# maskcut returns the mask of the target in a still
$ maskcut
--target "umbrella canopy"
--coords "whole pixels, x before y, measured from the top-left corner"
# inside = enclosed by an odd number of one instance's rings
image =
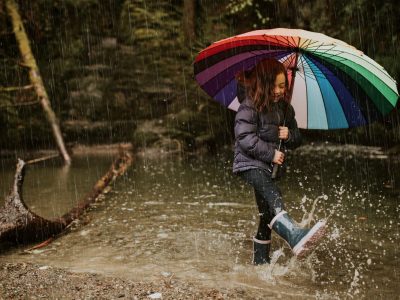
[[[235,75],[240,71],[252,69],[259,61],[268,58],[275,58],[284,64],[288,72],[289,85],[292,92],[291,103],[295,110],[298,124],[300,128],[318,129],[333,129],[357,127],[371,122],[387,114],[396,106],[399,96],[395,80],[376,62],[349,44],[322,34],[298,29],[277,28],[268,30],[258,30],[239,35],[216,42],[199,53],[195,60],[194,67],[195,78],[203,90],[217,101],[230,109],[237,110],[239,105]]]

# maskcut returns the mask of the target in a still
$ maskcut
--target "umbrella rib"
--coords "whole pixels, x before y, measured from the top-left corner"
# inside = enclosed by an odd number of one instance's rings
[[[326,78],[323,72],[316,72],[310,68],[308,62],[306,61],[307,57],[307,56],[303,54],[300,58],[302,69],[303,72],[300,72],[297,74],[303,78],[307,78],[311,80],[317,80],[315,79],[320,78],[322,79]],[[304,56],[305,58],[302,57]],[[303,75],[304,73],[304,77]]]
[[[340,59],[336,60],[334,60],[340,63],[344,61],[346,61],[349,59],[346,59],[340,56],[340,54],[345,53],[347,53],[354,56],[353,54],[346,52],[345,52],[342,50],[337,50],[337,52],[338,54],[329,53],[329,51],[332,51],[337,46],[332,46],[331,48],[318,52],[316,51],[322,47],[324,45],[320,45],[312,51],[308,50],[309,53],[318,57],[320,57],[321,56],[331,58],[336,57]],[[325,56],[321,53],[325,53],[327,55]]]
[[[274,39],[275,39],[275,40],[278,45],[283,43],[282,42],[282,41],[277,38],[277,35],[270,35],[272,36],[268,36],[270,37]],[[291,45],[286,37],[285,39],[287,43],[286,46],[288,47],[292,46]],[[266,35],[264,35],[264,37],[267,41]]]
[[[300,45],[299,44],[299,48],[306,49],[308,48],[310,44],[315,43],[317,42],[314,42],[310,39],[305,39],[303,43]],[[308,43],[307,46],[306,45],[305,47],[306,43]]]
[[[299,45],[296,45],[296,42],[293,36],[290,36],[290,38],[291,38],[293,43],[292,43],[295,47],[299,47]],[[299,40],[300,42],[300,39]]]
[[[333,44],[332,46],[328,45],[321,44],[316,47],[312,49],[308,48],[307,47],[307,52],[311,53],[312,54],[316,53],[324,46],[329,47],[327,46],[331,46],[327,49],[319,51],[319,53],[325,53],[329,55],[341,57],[337,55],[329,53],[329,51],[332,51],[335,47]]]
[[[291,56],[291,62],[295,62],[296,60],[296,55],[294,52]],[[294,66],[297,67],[297,65]]]
[[[313,40],[309,39],[306,39],[300,47],[301,48],[306,50],[307,51],[312,52],[310,51],[309,50],[310,45],[318,44],[318,41]],[[323,45],[319,45],[318,47],[319,47]],[[306,44],[307,42],[307,46]]]
[[[283,39],[284,40],[286,41],[286,46],[289,47],[290,47],[290,43],[288,39],[289,38],[285,36],[281,36]],[[277,38],[277,35],[274,35],[275,39],[279,42],[278,43],[281,41]]]
[[[268,36],[269,37],[276,40],[275,41],[278,45],[279,43],[279,42],[277,38],[275,37],[277,36]],[[267,35],[264,34],[263,37],[265,41],[269,42],[267,36]]]
[[[308,78],[314,80],[314,77],[316,78],[317,76],[316,77],[315,73],[308,71],[309,68],[307,67],[308,65],[305,61],[304,57],[303,59],[304,53],[302,56],[301,54],[299,61],[301,61],[301,65],[302,69],[303,72],[299,72],[298,75],[302,76],[302,78]],[[315,76],[313,77],[310,75],[314,75]],[[318,77],[320,76],[319,74]],[[304,77],[303,75],[304,73]]]
[[[292,53],[291,55],[290,53],[289,56],[288,54],[282,62],[283,63],[289,62],[288,65],[292,65],[291,64],[293,60],[292,56],[293,57]]]
[[[326,45],[322,44],[321,44],[316,47],[312,50],[311,50],[308,48],[311,44],[315,44],[318,42],[316,41],[312,41],[311,39],[307,39],[304,43],[309,42],[307,46],[308,47],[306,47],[302,49],[306,49],[306,53],[307,52],[313,55],[313,54],[317,52],[317,50],[321,48],[321,47]],[[336,47],[334,46],[330,47],[332,48],[322,51],[319,52],[321,53],[330,51]],[[304,68],[304,72],[305,77],[310,77],[308,78],[313,79],[313,78],[306,75],[311,73],[306,71],[305,70]],[[312,74],[316,77],[314,78],[320,77],[320,75],[316,75],[315,72],[312,72]],[[330,55],[331,54],[327,53],[328,54]],[[339,57],[341,58],[342,57],[338,56]],[[302,66],[304,67],[304,65]]]
[[[295,42],[291,43],[289,40],[289,38],[290,38],[294,39],[293,38],[292,36],[281,36],[286,42],[286,46],[290,48],[294,46],[292,45],[295,45]],[[282,44],[282,40],[281,40],[277,38],[279,36],[275,35],[271,35],[268,37],[274,38],[276,40],[277,44]],[[267,35],[264,35],[265,39]]]

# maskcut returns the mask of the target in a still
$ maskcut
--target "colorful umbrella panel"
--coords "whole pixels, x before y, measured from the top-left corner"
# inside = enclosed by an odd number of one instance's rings
[[[388,113],[396,106],[399,96],[395,80],[385,71],[383,67],[360,51],[344,42],[319,33],[296,29],[277,28],[275,29],[254,31],[219,41],[200,52],[195,61],[194,68],[195,78],[204,91],[223,105],[237,111],[239,104],[237,96],[237,84],[235,76],[239,71],[252,69],[261,60],[272,57],[282,62],[288,70],[289,84],[294,86],[291,101],[296,113],[296,118],[300,128],[317,129],[334,129],[356,127],[375,121]]]

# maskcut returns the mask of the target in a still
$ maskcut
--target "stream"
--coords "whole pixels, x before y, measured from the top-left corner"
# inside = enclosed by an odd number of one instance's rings
[[[228,148],[216,154],[189,158],[176,157],[138,158],[125,176],[117,180],[111,191],[101,197],[84,217],[82,222],[46,247],[22,254],[24,248],[15,248],[0,254],[0,262],[26,262],[66,268],[78,272],[91,272],[141,281],[181,279],[209,287],[244,290],[250,295],[263,298],[318,299],[367,298],[395,299],[400,293],[400,236],[399,232],[400,218],[400,163],[398,159],[388,157],[377,148],[361,146],[321,143],[305,145],[289,153],[289,168],[285,177],[279,183],[287,209],[293,218],[303,225],[322,218],[328,219],[327,235],[318,247],[307,259],[300,261],[292,256],[286,244],[277,235],[273,235],[271,265],[255,266],[251,265],[252,251],[251,239],[257,228],[257,210],[252,189],[232,173],[232,152]],[[113,157],[109,155],[82,155],[73,158],[72,166],[66,167],[56,159],[28,167],[25,179],[23,196],[26,204],[36,213],[47,218],[58,217],[73,207],[108,169]],[[0,194],[5,198],[11,186],[15,161],[2,160],[0,172]]]

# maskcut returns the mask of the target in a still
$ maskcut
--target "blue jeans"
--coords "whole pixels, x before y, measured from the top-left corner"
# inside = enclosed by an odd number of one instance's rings
[[[284,210],[284,204],[282,198],[281,192],[275,181],[271,179],[271,175],[265,171],[260,169],[252,169],[237,173],[244,181],[251,185],[254,189],[256,201],[258,207],[260,219],[258,230],[256,238],[262,240],[269,240],[271,235],[271,231],[268,226],[274,216],[282,210]]]

